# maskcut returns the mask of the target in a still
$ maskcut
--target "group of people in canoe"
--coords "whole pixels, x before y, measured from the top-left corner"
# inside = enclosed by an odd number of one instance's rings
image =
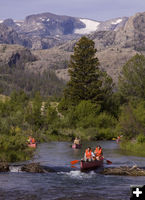
[[[102,147],[99,145],[95,148],[94,153],[91,148],[92,147],[88,147],[85,152],[84,157],[84,161],[89,161],[89,162],[97,160],[103,160],[104,159],[103,154]]]
[[[34,137],[30,136],[29,135],[27,142],[29,147],[37,148],[36,147],[36,141]]]
[[[95,149],[96,150],[92,151],[91,147],[88,147],[85,152],[84,157],[84,161],[88,161],[101,160],[103,159],[103,153],[102,148],[99,144]],[[72,146],[73,149],[73,145],[76,145],[76,148],[80,146],[81,145],[81,141],[79,137],[76,137]]]

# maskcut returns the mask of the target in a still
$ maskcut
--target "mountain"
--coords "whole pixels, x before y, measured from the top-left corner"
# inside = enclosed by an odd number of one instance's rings
[[[89,34],[97,30],[97,31],[116,30],[120,27],[124,26],[128,18],[127,17],[119,18],[114,19],[103,22],[87,19],[65,16],[56,15],[51,13],[41,13],[43,14],[38,14],[27,16],[24,21],[9,19],[7,19],[3,21],[1,19],[0,23],[3,24],[9,28],[11,28],[14,32],[18,34],[22,41],[23,45],[32,49],[46,49],[50,48],[54,46],[58,46],[65,43],[66,41],[80,38],[81,36],[85,34]],[[16,41],[15,39],[14,41],[15,44],[21,44]]]
[[[119,25],[113,30],[100,31],[99,29],[87,36],[92,39],[95,43],[95,47],[98,49],[96,54],[99,59],[100,63],[102,69],[108,72],[108,73],[113,79],[116,84],[123,65],[133,56],[137,53],[141,53],[145,55],[145,12],[143,13],[138,13],[131,17],[122,25],[118,28]],[[55,71],[58,77],[63,79],[67,81],[69,78],[67,72],[67,64],[69,60],[70,56],[73,52],[73,48],[77,40],[71,40],[61,45],[53,47],[49,50],[44,50],[46,51],[40,50],[35,51],[35,56],[37,53],[38,59],[33,67],[33,68],[42,70],[49,67]],[[111,19],[110,24],[115,23]],[[38,66],[44,66],[43,69]],[[104,25],[105,30],[106,25]],[[119,22],[119,19],[116,20]]]
[[[0,43],[3,44],[1,43],[9,44],[13,44],[17,43],[18,44],[23,45],[23,43],[19,36],[17,32],[15,31],[10,27],[9,27],[2,23],[1,25],[0,23]]]

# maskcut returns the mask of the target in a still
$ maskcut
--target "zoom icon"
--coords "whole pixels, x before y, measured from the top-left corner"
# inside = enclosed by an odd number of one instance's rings
[[[131,192],[131,196],[130,200],[145,200],[145,184],[144,186],[142,185],[131,185],[131,189],[130,187]]]

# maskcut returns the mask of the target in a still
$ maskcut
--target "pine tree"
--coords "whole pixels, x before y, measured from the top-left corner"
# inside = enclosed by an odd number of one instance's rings
[[[119,90],[121,94],[125,99],[134,98],[141,99],[145,99],[145,57],[142,55],[137,54],[131,58],[123,67],[122,73],[119,79]]]
[[[74,48],[74,53],[71,57],[69,66],[69,70],[70,80],[68,83],[64,92],[64,100],[70,103],[70,101],[73,106],[78,105],[80,101],[85,100],[90,100],[94,103],[99,104],[102,102],[103,96],[101,88],[102,86],[102,81],[100,77],[101,74],[99,68],[98,69],[99,63],[98,59],[95,55],[96,53],[96,49],[94,48],[94,44],[95,45],[93,41],[84,36],[77,42]]]

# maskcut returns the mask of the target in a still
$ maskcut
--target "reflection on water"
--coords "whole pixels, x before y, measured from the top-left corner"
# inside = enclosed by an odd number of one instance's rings
[[[32,199],[39,200],[74,200],[106,200],[110,199],[115,200],[125,200],[129,199],[130,191],[130,184],[145,184],[145,177],[137,177],[117,176],[109,175],[105,176],[95,171],[91,171],[87,173],[80,172],[80,168],[79,163],[75,165],[75,168],[71,168],[70,161],[75,160],[79,161],[88,145],[94,149],[98,143],[103,147],[104,153],[105,158],[113,162],[112,166],[105,163],[105,167],[113,166],[113,167],[125,165],[131,166],[135,164],[139,166],[145,166],[145,158],[141,157],[137,157],[126,155],[125,156],[114,141],[102,141],[96,142],[83,143],[82,149],[72,149],[69,142],[55,142],[47,143],[39,145],[37,149],[36,154],[33,161],[39,162],[43,165],[52,167],[52,168],[56,169],[57,173],[53,173],[37,174],[31,173],[19,172],[19,167],[18,169],[12,168],[12,172],[8,173],[0,173],[0,200],[34,200]]]

